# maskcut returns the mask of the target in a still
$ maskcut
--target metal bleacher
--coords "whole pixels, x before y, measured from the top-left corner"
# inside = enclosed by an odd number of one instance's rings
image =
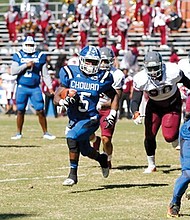
[[[165,49],[160,48],[160,33],[155,33],[155,35],[149,39],[142,39],[143,32],[143,28],[140,22],[137,24],[132,24],[128,33],[128,47],[132,46],[138,42],[138,48],[140,52],[138,59],[140,65],[142,65],[142,61],[145,53],[148,50],[154,50],[158,51],[162,54],[165,61],[168,61],[171,51],[171,46],[173,46],[177,51],[178,56],[181,58],[186,57],[190,48],[190,28],[181,28],[177,31],[172,31],[168,30],[168,44],[169,48]],[[12,55],[21,48],[22,37],[23,39],[22,33],[18,33],[18,43],[10,43],[9,40],[8,33],[5,22],[2,18],[0,21],[0,58],[1,64],[10,64],[12,59]],[[58,57],[61,54],[66,54],[68,59],[72,55],[76,48],[78,48],[77,41],[79,35],[77,27],[74,27],[72,35],[66,37],[65,49],[60,51],[56,49],[56,36],[54,35],[49,36],[47,42],[49,46],[49,50],[47,53],[51,55],[52,64],[55,65]],[[98,34],[94,26],[90,31],[88,39],[88,44],[98,45]],[[55,7],[54,15],[56,20],[60,14],[59,9],[62,3],[58,3]],[[43,39],[41,33],[37,33],[35,37],[37,44],[43,43]],[[124,53],[121,52],[118,58],[121,60]],[[108,44],[112,40],[108,38]],[[0,17],[4,14],[0,13]]]

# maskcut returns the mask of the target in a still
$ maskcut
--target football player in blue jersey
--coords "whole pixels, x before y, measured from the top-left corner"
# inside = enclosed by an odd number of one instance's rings
[[[55,93],[54,100],[55,104],[63,105],[67,110],[69,121],[68,130],[66,135],[67,143],[69,149],[70,167],[70,172],[68,178],[63,183],[62,185],[71,186],[77,183],[77,172],[80,152],[84,156],[86,156],[99,162],[102,169],[102,173],[105,178],[107,178],[109,174],[109,169],[107,161],[107,154],[105,153],[101,154],[92,147],[90,145],[89,137],[99,128],[99,114],[96,107],[99,100],[99,95],[103,92],[112,98],[112,102],[110,114],[106,117],[107,125],[108,127],[112,125],[116,118],[116,112],[118,108],[117,104],[118,96],[115,90],[112,86],[113,82],[113,76],[107,71],[102,71],[99,69],[100,65],[101,57],[99,50],[93,46],[86,46],[81,51],[79,55],[79,66],[71,65],[65,66],[61,69],[59,74],[60,78],[61,86]],[[61,97],[61,93],[67,88],[76,90],[76,94],[72,97],[67,96],[63,100]]]
[[[40,88],[40,79],[42,75],[44,81],[49,89],[50,93],[53,93],[51,78],[49,74],[48,75],[48,70],[46,64],[46,56],[44,53],[36,51],[36,43],[32,36],[27,36],[24,41],[22,49],[13,55],[13,61],[11,67],[11,75],[17,75],[17,87],[16,94],[17,116],[17,134],[10,139],[15,140],[22,138],[22,132],[24,121],[25,110],[29,99],[30,98],[32,104],[38,116],[40,125],[41,125],[43,132],[43,138],[50,140],[56,139],[56,137],[48,133],[47,128],[47,122],[44,111],[44,101],[42,96],[42,92]]]

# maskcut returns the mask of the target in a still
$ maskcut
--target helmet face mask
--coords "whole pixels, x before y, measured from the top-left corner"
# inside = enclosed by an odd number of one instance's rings
[[[101,59],[99,50],[96,47],[92,46],[85,46],[81,51],[79,55],[79,64],[80,70],[84,72],[84,73],[88,75],[92,75],[96,74],[99,70],[100,62]]]
[[[112,66],[114,62],[115,55],[112,49],[111,49],[107,47],[103,47],[101,49],[100,47],[101,59],[100,69],[103,70],[109,70]]]
[[[22,50],[26,53],[31,54],[35,52],[36,50],[36,43],[33,38],[32,36],[27,36],[24,41],[22,46]]]
[[[161,55],[157,52],[148,52],[145,56],[144,61],[144,65],[148,75],[153,79],[155,80],[155,79],[159,78],[162,74],[162,59]]]

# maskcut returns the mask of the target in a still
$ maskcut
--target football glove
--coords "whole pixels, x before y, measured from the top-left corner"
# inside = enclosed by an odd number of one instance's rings
[[[140,124],[142,124],[142,119],[139,112],[137,111],[136,111],[133,116],[132,118],[134,123],[137,125]]]
[[[77,93],[76,95],[72,97],[66,96],[66,98],[64,99],[60,99],[59,104],[59,105],[64,106],[66,110],[68,109],[69,105],[72,105],[76,103],[79,99],[79,97]]]
[[[103,120],[107,122],[107,124],[105,128],[110,128],[114,126],[116,120],[117,112],[116,110],[112,109],[111,110],[109,114],[109,115]]]

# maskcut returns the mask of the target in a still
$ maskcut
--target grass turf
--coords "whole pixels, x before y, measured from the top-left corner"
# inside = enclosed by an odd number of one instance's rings
[[[10,117],[0,114],[0,123],[1,138],[0,147],[1,154],[0,167],[0,189],[1,187],[0,219],[47,220],[137,220],[162,220],[166,219],[167,207],[171,198],[174,184],[176,179],[180,174],[179,152],[172,148],[171,144],[165,143],[160,130],[157,139],[158,146],[156,156],[156,161],[158,172],[150,174],[142,174],[147,165],[146,156],[143,144],[144,134],[144,129],[143,125],[135,125],[132,120],[122,119],[117,124],[113,139],[114,149],[112,164],[113,168],[110,172],[110,176],[106,179],[102,178],[101,170],[97,162],[81,156],[79,166],[79,180],[78,184],[71,187],[62,186],[62,182],[68,176],[69,166],[68,151],[64,133],[67,122],[67,117],[52,118],[48,118],[48,122],[49,132],[57,136],[55,140],[51,141],[42,139],[42,132],[36,116],[32,115],[26,115],[23,133],[24,137],[20,140],[11,140],[10,137],[15,134],[16,128],[16,118],[13,116]],[[182,200],[182,204],[181,213],[184,215],[179,219],[190,219],[189,201],[185,197]],[[97,134],[101,133],[98,129]]]

